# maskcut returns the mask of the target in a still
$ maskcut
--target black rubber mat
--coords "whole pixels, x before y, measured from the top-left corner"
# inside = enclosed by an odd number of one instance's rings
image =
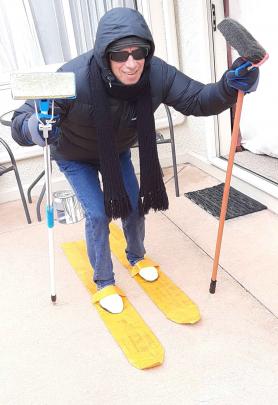
[[[220,218],[220,213],[222,201],[222,197],[224,188],[224,182],[216,186],[199,190],[192,192],[185,193],[184,195],[215,217]],[[267,207],[259,202],[251,198],[231,187],[230,189],[227,213],[226,216],[226,220],[266,209]]]

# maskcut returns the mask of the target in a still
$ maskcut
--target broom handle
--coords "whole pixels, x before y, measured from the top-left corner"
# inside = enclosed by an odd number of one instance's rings
[[[213,266],[212,277],[211,275],[210,293],[215,294],[217,275],[221,246],[222,239],[224,226],[227,210],[229,195],[232,171],[237,143],[239,132],[239,127],[244,95],[244,92],[239,90],[238,93],[232,134],[231,141],[229,156],[227,169],[225,182],[222,200],[220,217],[219,220],[218,232]]]

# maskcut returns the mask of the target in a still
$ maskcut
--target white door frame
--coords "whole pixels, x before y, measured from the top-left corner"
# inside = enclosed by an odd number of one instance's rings
[[[278,213],[278,186],[274,183],[264,179],[258,175],[234,164],[233,171],[232,185],[241,191],[260,201],[265,204],[274,211]],[[207,171],[223,180],[223,173],[214,169],[218,169],[226,171],[227,167],[227,161],[220,157],[219,137],[221,133],[221,154],[228,154],[231,136],[230,111],[222,113],[214,118],[214,131],[207,134],[207,139],[208,161],[211,167],[206,167]],[[226,44],[222,35],[218,30],[213,31],[213,23],[211,13],[211,5],[214,4],[216,13],[216,25],[224,18],[224,11],[223,0],[206,0],[209,44],[211,59],[211,71],[212,81],[219,80],[221,76],[227,67],[226,56]]]

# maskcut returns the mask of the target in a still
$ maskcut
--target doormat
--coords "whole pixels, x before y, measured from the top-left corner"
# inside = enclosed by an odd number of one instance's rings
[[[192,192],[185,193],[184,195],[215,217],[219,219],[222,201],[222,197],[224,188],[224,183],[219,184],[219,185]],[[230,189],[228,205],[226,216],[226,220],[256,212],[263,210],[267,208],[266,206],[231,187]]]

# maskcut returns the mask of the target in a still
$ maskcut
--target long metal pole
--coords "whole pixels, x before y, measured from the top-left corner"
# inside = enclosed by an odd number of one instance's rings
[[[51,172],[51,165],[49,148],[48,141],[48,131],[52,129],[50,124],[45,124],[47,125],[42,125],[43,135],[45,139],[44,156],[45,175],[46,189],[46,197],[47,201],[46,212],[46,218],[48,230],[49,257],[50,284],[51,300],[53,303],[56,302],[56,293],[54,271],[55,267],[54,246],[54,233],[53,235],[54,220],[53,199],[52,195]]]

